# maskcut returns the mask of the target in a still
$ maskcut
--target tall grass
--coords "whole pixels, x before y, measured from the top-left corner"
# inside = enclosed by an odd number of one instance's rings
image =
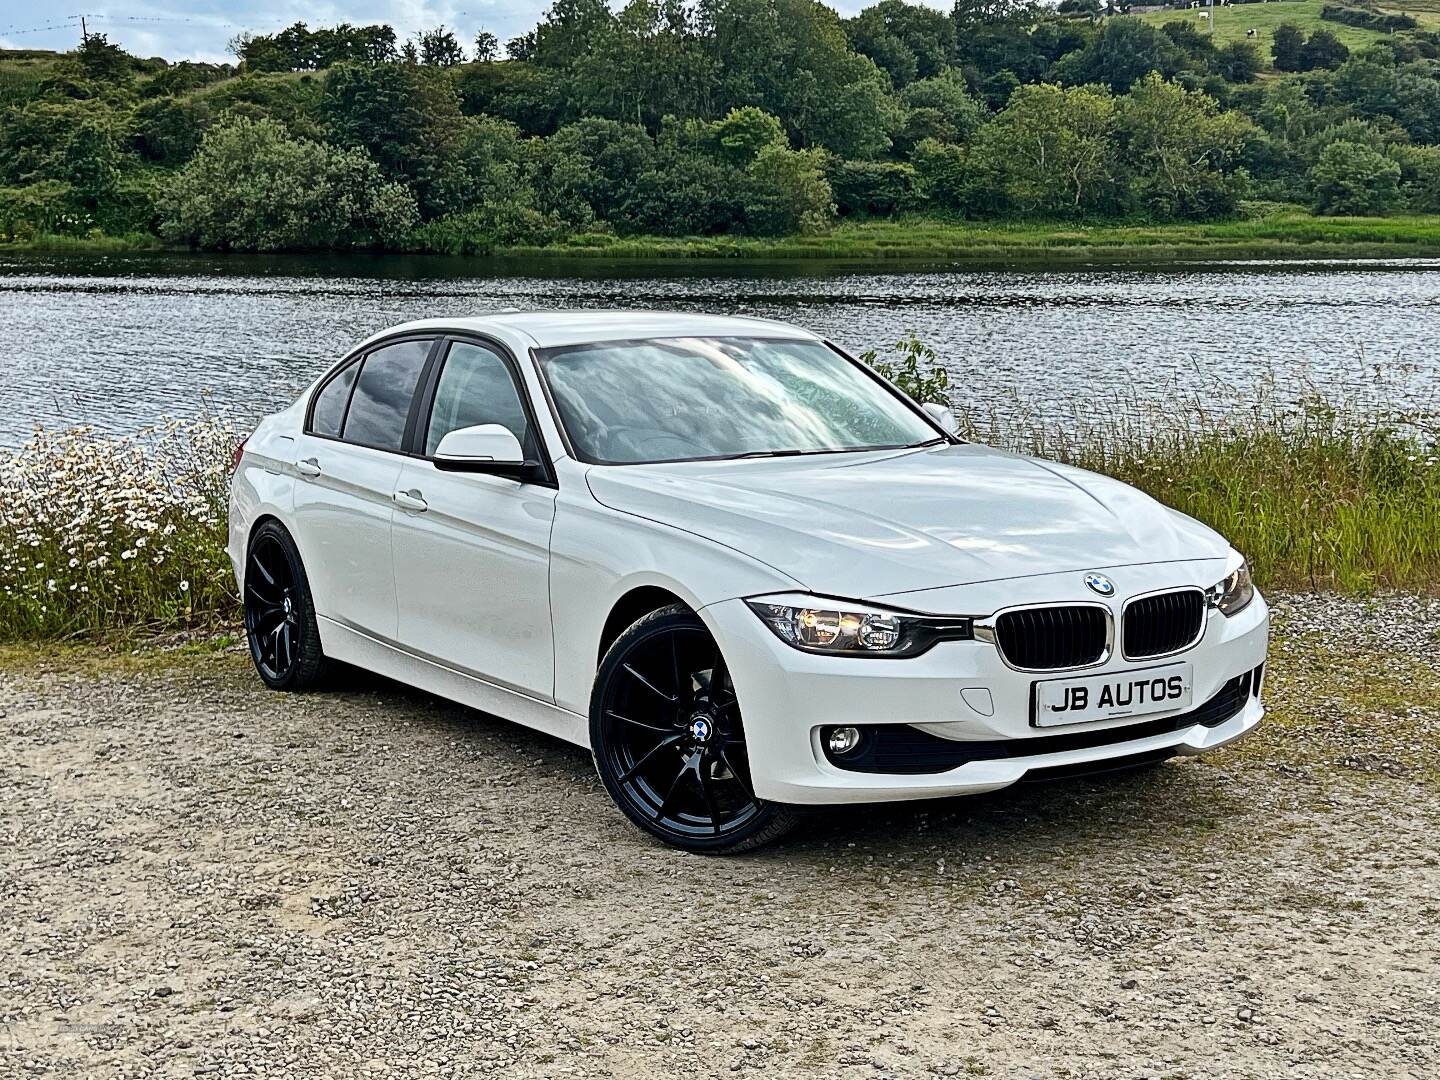
[[[1122,479],[1216,528],[1248,556],[1261,585],[1351,592],[1388,587],[1434,593],[1440,586],[1440,425],[1433,414],[1380,417],[1338,409],[1314,397],[1288,406],[1263,393],[1242,407],[1213,395],[1161,413],[1136,401],[1101,418],[1078,410],[1042,416],[1015,401],[957,411],[966,434],[974,440],[1076,465]],[[225,421],[174,422],[130,438],[83,430],[39,434],[22,450],[0,458],[0,641],[109,636],[211,624],[238,618],[234,586],[224,549],[226,486],[234,432]],[[908,338],[899,363],[890,362],[902,381],[927,374],[923,345]],[[923,396],[937,396],[933,382]]]
[[[171,422],[131,437],[109,436],[84,428],[55,433],[38,432],[22,450],[0,457],[0,641],[83,636],[166,629],[208,623],[234,614],[236,596],[224,549],[228,464],[236,436],[228,421],[209,419],[195,422]]]

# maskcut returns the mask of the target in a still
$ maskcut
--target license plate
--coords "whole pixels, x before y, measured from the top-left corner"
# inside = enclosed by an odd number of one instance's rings
[[[1174,711],[1188,707],[1192,699],[1192,667],[1186,662],[1147,669],[1074,678],[1038,681],[1034,683],[1032,724],[1038,727],[1057,726]]]

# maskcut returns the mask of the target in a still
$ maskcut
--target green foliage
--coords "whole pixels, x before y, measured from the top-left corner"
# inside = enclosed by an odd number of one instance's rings
[[[1440,147],[1400,145],[1392,149],[1392,155],[1401,169],[1402,192],[1404,196],[1406,209],[1412,212],[1428,214],[1440,212]]]
[[[962,76],[952,68],[941,74],[921,79],[906,86],[899,96],[902,103],[909,110],[904,129],[904,141],[912,146],[924,138],[933,138],[945,142],[968,141],[988,118],[988,111],[969,91]]]
[[[1188,92],[1154,74],[1136,83],[1129,94],[1117,100],[1116,130],[1120,160],[1132,175],[1132,194],[1151,215],[1160,219],[1204,219],[1234,212],[1244,188],[1233,171],[1240,152],[1254,126],[1238,113],[1220,111],[1213,99],[1200,92]]]
[[[1401,168],[1396,162],[1373,149],[1353,142],[1338,141],[1327,146],[1310,172],[1310,181],[1314,191],[1314,206],[1322,213],[1373,215],[1389,213],[1398,208],[1401,201],[1399,186]]]
[[[1320,198],[1311,174],[1331,143],[1361,145],[1403,169],[1393,197],[1382,175],[1379,205],[1432,207],[1429,148],[1440,140],[1440,34],[1414,29],[1376,35],[1369,10],[1320,22],[1318,0],[1290,0],[1227,10],[1210,28],[1175,11],[1093,19],[1065,17],[1022,0],[961,0],[948,15],[904,0],[881,0],[847,20],[817,0],[630,0],[614,10],[605,0],[557,0],[534,31],[510,42],[503,61],[493,36],[481,31],[470,63],[454,34],[440,26],[398,46],[390,26],[292,27],[234,42],[241,66],[137,60],[96,35],[74,53],[0,56],[0,177],[12,215],[32,235],[80,237],[155,223],[155,192],[195,158],[213,125],[240,118],[281,124],[291,141],[359,152],[411,197],[431,230],[401,246],[470,251],[543,244],[563,227],[597,250],[644,235],[717,239],[800,229],[802,248],[840,216],[873,219],[920,210],[972,219],[1209,220],[1235,214],[1241,196],[1297,205]],[[1305,74],[1258,80],[1261,52],[1241,36],[1247,23],[1273,39],[1277,67]],[[1352,197],[1327,180],[1326,207],[1362,205]]]
[[[1081,49],[1068,53],[1053,68],[1058,81],[1066,85],[1104,84],[1116,93],[1122,93],[1137,80],[1155,71],[1168,78],[1190,67],[1191,61],[1167,34],[1138,19],[1127,17],[1106,19],[1099,34]]]
[[[944,73],[956,40],[955,24],[942,13],[926,6],[895,0],[881,0],[844,23],[851,48],[870,59],[890,76],[893,86],[904,87],[917,79],[927,79]]]
[[[917,176],[914,166],[899,163],[833,161],[826,170],[826,177],[831,186],[837,211],[841,215],[889,216],[916,204]]]
[[[771,145],[789,146],[783,126],[777,118],[752,105],[730,110],[725,117],[713,125],[714,138],[724,159],[735,165],[745,166],[753,162],[763,149]]]
[[[197,247],[255,251],[368,246],[399,242],[416,223],[415,198],[400,184],[385,182],[377,165],[362,151],[341,149],[292,137],[275,121],[234,117],[216,124],[206,135],[196,156],[171,182],[162,199],[162,235]]]
[[[441,72],[409,64],[369,65],[346,62],[331,69],[325,82],[322,108],[331,140],[340,146],[363,150],[377,163],[387,178],[409,184],[427,217],[461,209],[453,199],[454,186],[446,178],[458,151],[462,116],[453,83]]]
[[[891,346],[888,354],[882,355],[876,350],[865,351],[860,358],[917,402],[942,404],[950,407],[949,375],[934,349],[922,341],[913,330]]]
[[[795,151],[778,144],[770,144],[762,149],[746,169],[742,200],[742,211],[748,231],[761,235],[801,234],[822,231],[834,217],[835,209],[832,190],[824,174],[824,154],[813,150]]]
[[[1027,214],[1080,215],[1104,211],[1118,205],[1112,141],[1116,114],[1115,100],[1107,90],[1089,86],[1066,89],[1046,84],[1018,88],[1006,108],[979,132],[973,148],[972,165],[999,204]]]
[[[948,210],[965,210],[973,207],[982,182],[970,160],[970,154],[964,147],[943,143],[935,139],[923,139],[916,145],[911,161],[916,173],[918,194],[930,204]]]

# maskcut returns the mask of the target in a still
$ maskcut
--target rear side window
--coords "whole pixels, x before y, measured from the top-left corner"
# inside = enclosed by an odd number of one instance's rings
[[[337,374],[324,385],[316,396],[312,414],[311,430],[316,434],[331,437],[339,437],[344,421],[346,408],[359,366],[353,362]]]
[[[420,374],[432,344],[425,340],[401,342],[380,348],[366,356],[362,363],[341,436],[347,441],[384,450],[401,450],[403,443],[407,419]]]
[[[487,348],[469,343],[459,342],[452,345],[438,381],[426,438],[426,455],[433,456],[442,437],[453,430],[483,424],[499,424],[511,431],[525,450],[527,457],[534,457],[527,416],[509,369],[499,355]]]

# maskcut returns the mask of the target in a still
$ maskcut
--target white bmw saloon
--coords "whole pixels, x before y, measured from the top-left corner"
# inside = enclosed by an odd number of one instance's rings
[[[1200,754],[1243,736],[1259,723],[1269,615],[1240,554],[1211,529],[1107,477],[962,441],[946,408],[917,402],[825,338],[780,322],[675,313],[519,312],[409,323],[371,337],[339,360],[290,407],[263,420],[236,453],[227,545],[242,595],[249,648],[261,679],[275,690],[312,688],[334,660],[358,666],[590,748],[605,788],[636,826],[688,851],[731,852],[755,847],[787,831],[804,805],[936,798],[989,791],[1027,780],[1146,765],[1177,754]]]

